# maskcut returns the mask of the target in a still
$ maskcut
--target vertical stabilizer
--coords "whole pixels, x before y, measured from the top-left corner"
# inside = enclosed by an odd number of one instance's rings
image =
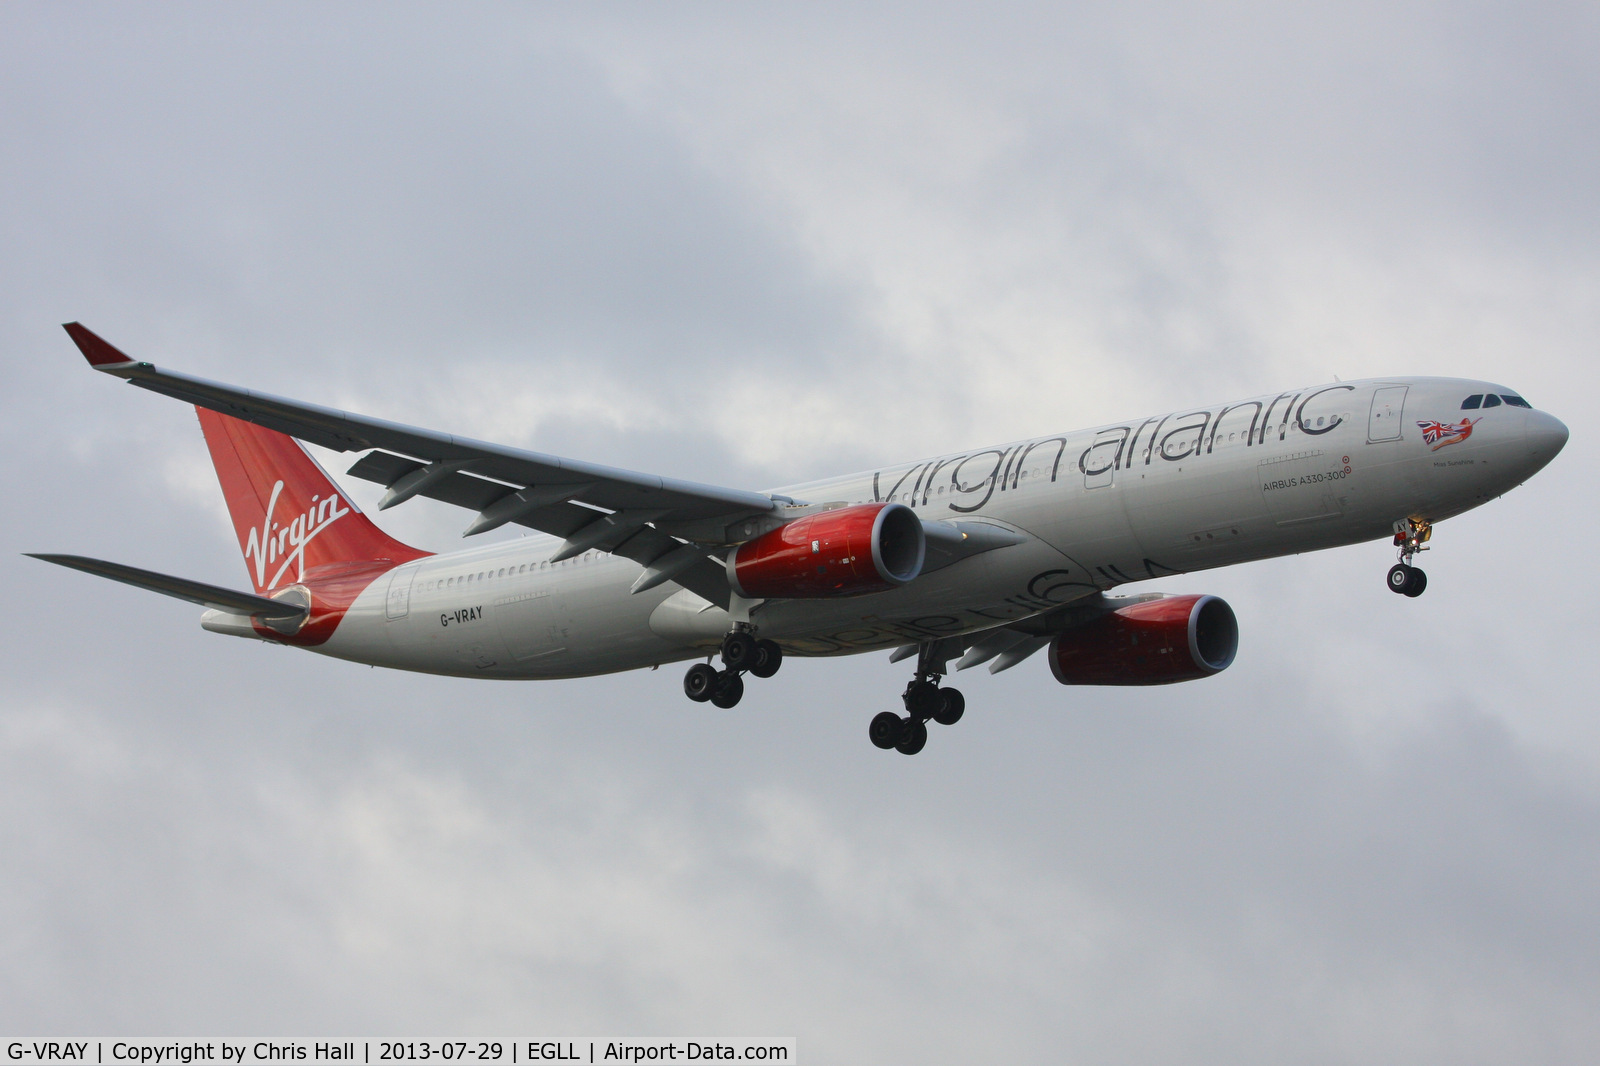
[[[430,554],[393,539],[376,527],[328,476],[298,441],[284,434],[200,407],[196,408],[254,588],[263,594],[314,578],[317,570],[337,564],[387,563],[391,567]]]

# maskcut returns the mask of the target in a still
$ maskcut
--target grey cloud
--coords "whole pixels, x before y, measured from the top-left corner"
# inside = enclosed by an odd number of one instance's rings
[[[1590,1061],[1596,1052],[1596,769],[1593,530],[1580,401],[1593,387],[1593,144],[1572,135],[1594,123],[1593,15],[1565,6],[1340,11],[995,8],[530,13],[523,9],[161,9],[13,5],[0,11],[0,308],[4,359],[0,649],[0,1018],[15,1028],[160,1034],[414,1028],[796,1035],[814,1061]],[[670,474],[757,485],[1323,375],[1334,357],[1407,372],[1482,366],[1574,425],[1568,453],[1524,489],[1440,527],[1426,599],[1401,602],[1378,587],[1390,550],[1380,543],[1154,583],[1229,597],[1244,626],[1241,659],[1218,679],[1148,691],[1062,689],[1036,659],[1004,675],[960,675],[972,711],[913,761],[871,750],[863,734],[907,677],[880,657],[790,664],[728,715],[686,704],[674,670],[527,686],[389,674],[201,633],[190,609],[17,557],[20,551],[73,550],[234,584],[243,578],[216,496],[188,483],[204,453],[187,409],[91,375],[58,331],[74,317],[156,362],[229,380]],[[463,515],[423,501],[383,515],[384,525],[432,550],[456,545]]]

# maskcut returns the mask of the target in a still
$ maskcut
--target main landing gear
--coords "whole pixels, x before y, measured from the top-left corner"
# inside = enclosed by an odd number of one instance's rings
[[[914,755],[921,751],[928,739],[927,721],[932,720],[943,725],[954,725],[964,715],[965,699],[958,689],[938,687],[946,666],[944,659],[935,657],[935,645],[925,644],[920,647],[917,672],[901,697],[907,714],[903,717],[891,711],[880,712],[869,723],[869,739],[880,749],[894,749],[906,755]]]
[[[685,694],[695,702],[710,702],[720,708],[733,708],[744,695],[743,673],[747,672],[759,678],[770,678],[781,666],[783,655],[781,648],[773,641],[756,638],[752,629],[739,626],[725,636],[721,651],[723,670],[715,670],[709,662],[696,664],[687,671],[684,681]]]
[[[1427,543],[1432,537],[1432,523],[1416,518],[1408,518],[1395,523],[1394,543],[1399,551],[1400,562],[1390,568],[1387,577],[1387,585],[1391,591],[1414,598],[1421,595],[1427,587],[1427,578],[1424,571],[1412,565],[1413,557],[1420,551],[1428,550]]]

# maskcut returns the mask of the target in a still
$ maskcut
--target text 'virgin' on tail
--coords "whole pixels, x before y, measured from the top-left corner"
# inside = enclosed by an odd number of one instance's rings
[[[254,587],[260,594],[305,580],[310,573],[339,564],[386,562],[396,565],[430,554],[393,539],[375,526],[331,479],[297,440],[284,434],[203,408],[196,409]]]

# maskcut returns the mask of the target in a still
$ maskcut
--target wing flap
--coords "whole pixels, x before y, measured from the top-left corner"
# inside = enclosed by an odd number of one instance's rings
[[[459,471],[429,482],[418,490],[418,495],[481,512],[519,490],[515,487]],[[559,503],[513,518],[511,522],[567,540],[601,516],[594,510],[571,503]],[[665,556],[686,547],[685,541],[671,536],[652,525],[643,525],[609,548],[603,543],[597,546],[648,568]],[[697,561],[676,568],[669,579],[718,605],[727,605],[731,591],[723,565],[708,558],[709,552]],[[423,463],[382,451],[373,451],[356,462],[347,472],[354,477],[388,486],[427,466]]]

